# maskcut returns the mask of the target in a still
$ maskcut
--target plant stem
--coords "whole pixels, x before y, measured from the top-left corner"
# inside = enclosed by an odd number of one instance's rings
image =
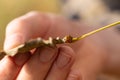
[[[106,29],[117,25],[120,24],[120,21],[113,23],[106,26],[100,28],[92,31],[81,36],[76,38],[73,38],[73,42],[76,41],[80,40],[89,36],[98,32],[102,31]]]

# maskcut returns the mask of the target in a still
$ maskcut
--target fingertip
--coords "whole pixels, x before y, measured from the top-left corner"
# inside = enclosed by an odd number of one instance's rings
[[[59,49],[59,55],[57,60],[56,63],[57,64],[59,68],[64,68],[62,67],[67,68],[69,67],[69,69],[71,65],[72,67],[72,65],[75,60],[75,52],[72,50],[73,49],[67,46],[61,46]]]
[[[59,50],[66,53],[68,55],[73,56],[71,57],[75,58],[75,53],[73,49],[71,47],[67,46],[63,46],[59,47]]]
[[[4,44],[4,50],[6,51],[11,49],[23,43],[24,43],[24,39],[23,36],[17,33],[11,35],[6,37]]]
[[[28,38],[27,31],[26,30],[28,29],[24,26],[27,26],[26,21],[23,19],[17,18],[15,19],[8,24],[6,28],[6,32],[4,45],[4,49],[5,51],[13,48],[25,42],[27,40],[24,40]]]

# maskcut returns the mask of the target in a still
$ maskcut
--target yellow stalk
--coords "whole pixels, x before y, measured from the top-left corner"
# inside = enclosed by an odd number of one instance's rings
[[[88,33],[84,34],[83,35],[79,37],[73,38],[73,42],[76,41],[80,40],[89,36],[98,32],[102,31],[106,29],[120,24],[120,21],[117,21],[117,22],[110,24],[106,26],[100,28],[92,31]]]

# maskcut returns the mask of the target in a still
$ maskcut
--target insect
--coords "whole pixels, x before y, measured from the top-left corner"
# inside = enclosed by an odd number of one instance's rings
[[[20,45],[10,50],[6,51],[1,51],[0,54],[0,59],[1,59],[6,55],[10,56],[14,56],[18,53],[24,53],[29,51],[35,48],[47,46],[50,47],[54,47],[58,44],[68,43],[72,43],[78,41],[87,37],[91,35],[106,29],[117,25],[120,24],[120,21],[116,22],[106,26],[100,28],[92,31],[81,36],[77,37],[75,37],[75,38],[69,35],[70,36],[66,36],[62,39],[58,38],[60,37],[54,38],[54,39],[50,37],[48,40],[45,40],[41,38],[39,38],[31,40],[28,41],[23,44]]]

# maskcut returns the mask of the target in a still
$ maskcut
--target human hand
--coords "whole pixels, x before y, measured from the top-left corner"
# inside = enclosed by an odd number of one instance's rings
[[[82,29],[84,25],[71,22],[60,16],[56,16],[51,14],[45,14],[36,12],[32,12],[23,16],[12,21],[8,26],[6,30],[6,36],[4,48],[6,50],[8,50],[27,41],[32,38],[42,37],[42,38],[46,39],[51,36],[51,37],[55,37],[59,36],[62,37],[66,35],[70,35],[77,36],[82,34]],[[75,80],[93,80],[95,79],[97,74],[101,71],[103,65],[104,57],[102,50],[98,46],[97,48],[95,42],[93,42],[90,38],[89,40],[85,39],[86,40],[79,41],[70,45],[68,45],[72,47],[72,49],[67,49],[68,53],[69,54],[73,54],[74,54],[75,53],[71,50],[73,49],[74,50],[76,54],[76,58],[75,62],[72,66],[72,68],[70,64],[69,67],[61,72],[59,68],[59,70],[53,70],[53,74],[54,73],[59,72],[55,75],[59,75],[59,79],[62,80],[66,80],[66,79],[70,80],[74,79]],[[39,61],[41,60],[39,58],[43,51],[46,51],[51,50],[48,52],[46,60],[50,55],[51,57],[54,52],[55,54],[55,50],[52,50],[48,48],[46,50],[46,48],[42,50],[35,51],[31,57],[31,53],[29,53],[29,52],[25,54],[19,54],[12,58],[8,57],[6,57],[1,61],[0,65],[4,67],[0,70],[0,76],[2,76],[3,74],[3,80],[4,80],[5,76],[7,76],[6,79],[12,79],[16,78],[19,80],[20,78],[20,80],[24,78],[26,80],[31,78],[31,80],[35,80],[35,78],[39,80],[40,79],[44,79],[48,75],[49,77],[49,75],[53,76],[52,73],[48,73],[48,71],[51,70],[50,68],[51,64],[53,69],[54,68],[54,64],[52,65],[53,61],[54,63],[55,61],[54,57],[49,64],[45,64],[42,67]],[[56,78],[54,79],[50,77],[47,78],[49,80],[59,80]],[[40,73],[46,73],[44,74],[41,74],[43,78],[41,78]],[[60,75],[58,74],[63,74],[64,72],[66,75]],[[44,68],[48,69],[44,71]],[[16,68],[16,63],[18,63],[17,66]],[[61,60],[65,60],[63,59],[61,58]],[[71,59],[71,64],[72,62],[72,60]],[[39,70],[37,69],[40,68]],[[73,59],[73,55],[72,56]],[[35,55],[35,59],[34,57]],[[21,58],[22,56],[22,60]]]

